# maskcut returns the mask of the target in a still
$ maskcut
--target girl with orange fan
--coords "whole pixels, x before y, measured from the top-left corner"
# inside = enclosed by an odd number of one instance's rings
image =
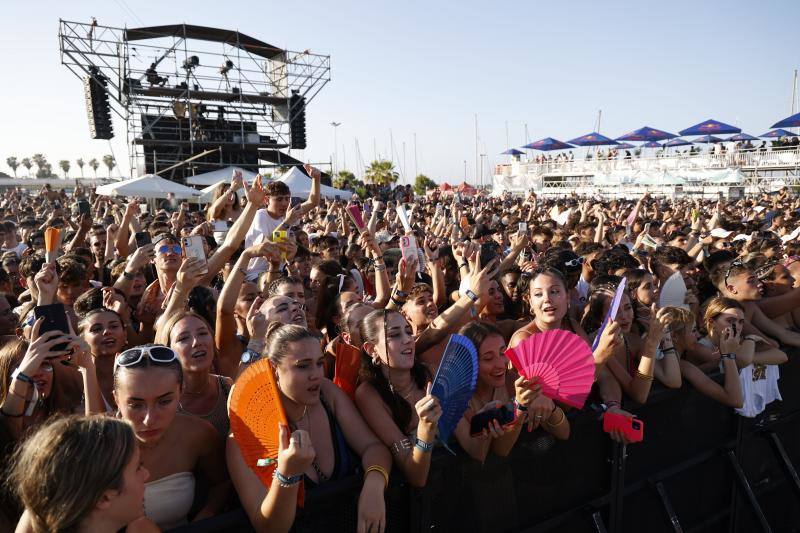
[[[358,455],[364,470],[364,482],[358,502],[357,531],[384,531],[386,514],[383,493],[387,485],[391,462],[391,455],[370,430],[347,395],[324,376],[322,351],[318,340],[306,328],[274,322],[268,328],[263,359],[244,372],[232,389],[231,418],[232,433],[227,446],[227,462],[230,474],[249,519],[257,531],[288,531],[295,520],[302,522],[303,512],[297,513],[296,503],[301,480],[309,494],[322,484],[349,476],[358,468]],[[265,402],[249,402],[246,410],[235,407],[239,387],[246,383],[241,380],[269,382],[274,379],[279,401],[266,406]],[[276,460],[263,458],[254,465],[247,460],[246,454],[252,440],[262,438],[266,432],[272,432],[269,441],[278,443]],[[255,420],[267,419],[274,429],[267,428],[264,424],[239,425],[237,417]],[[258,470],[275,466],[272,479],[263,479]],[[280,412],[280,406],[285,411],[285,423],[279,423],[274,411]],[[344,519],[347,513],[341,513],[330,520]]]

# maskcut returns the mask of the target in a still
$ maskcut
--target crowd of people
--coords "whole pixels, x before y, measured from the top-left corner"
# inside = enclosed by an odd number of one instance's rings
[[[509,363],[504,351],[544,331],[567,329],[591,345],[596,377],[589,400],[606,412],[631,417],[655,387],[678,388],[686,382],[705,395],[751,418],[780,396],[779,365],[787,360],[786,347],[800,347],[800,200],[786,191],[735,201],[642,197],[637,200],[460,195],[414,197],[409,188],[374,188],[372,198],[322,199],[319,170],[306,166],[314,186],[308,198],[295,199],[285,183],[258,178],[250,185],[235,175],[206,207],[166,201],[157,207],[140,199],[97,196],[93,190],[4,191],[0,205],[2,264],[0,278],[0,441],[6,481],[0,507],[0,529],[23,531],[160,531],[241,508],[257,531],[288,531],[304,512],[297,505],[301,484],[309,494],[325,484],[355,476],[362,478],[358,502],[358,532],[383,532],[387,524],[384,492],[392,476],[418,488],[427,484],[442,408],[430,387],[451,334],[460,333],[475,345],[479,358],[476,390],[448,445],[477,463],[511,454],[522,430],[547,432],[557,440],[570,439],[571,408],[544,395],[536,378],[525,379]],[[263,481],[247,463],[236,435],[231,434],[228,401],[241,374],[264,358],[275,377],[288,424],[279,426],[279,448],[272,482]],[[469,426],[474,415],[505,405],[515,415],[510,423],[491,422],[477,434]],[[353,352],[361,359],[357,380],[336,376],[338,360]],[[617,315],[601,328],[622,279],[626,282]],[[187,252],[185,238],[200,236],[205,260]],[[413,235],[420,253],[404,256],[398,242]],[[363,228],[347,212],[355,204],[363,215]],[[608,438],[627,444],[629,435],[614,429]],[[67,317],[58,329],[59,311]]]

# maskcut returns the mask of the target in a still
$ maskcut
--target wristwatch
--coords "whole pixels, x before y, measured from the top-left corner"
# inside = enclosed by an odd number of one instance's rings
[[[261,354],[254,350],[247,348],[242,354],[240,359],[242,364],[249,364],[257,361],[261,358]]]
[[[469,289],[465,290],[465,295],[473,301],[473,302],[477,302],[479,298],[474,292]]]

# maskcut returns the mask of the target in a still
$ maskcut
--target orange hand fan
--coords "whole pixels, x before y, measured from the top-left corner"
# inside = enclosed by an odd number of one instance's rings
[[[46,263],[55,263],[57,256],[57,251],[59,247],[61,230],[54,227],[49,227],[44,232],[46,256]]]
[[[582,408],[594,381],[595,366],[591,348],[580,336],[565,330],[550,330],[532,335],[513,348],[507,350],[506,355],[521,375],[528,379],[538,376],[542,394],[551,399],[560,401],[577,408]]]
[[[359,349],[351,345],[344,342],[338,342],[336,345],[335,354],[334,383],[342,389],[353,400],[355,392],[360,366],[361,354]]]
[[[287,420],[273,372],[269,360],[265,358],[253,363],[239,376],[231,393],[229,417],[231,432],[240,449],[245,462],[256,474],[268,490],[271,485],[273,474],[276,467],[279,448],[279,424],[288,425]],[[303,506],[303,486],[301,485],[298,495],[298,505]]]

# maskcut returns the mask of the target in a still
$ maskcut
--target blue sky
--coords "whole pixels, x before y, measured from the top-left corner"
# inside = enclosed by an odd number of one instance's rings
[[[58,62],[58,19],[86,20],[95,15],[101,24],[132,27],[183,22],[234,29],[281,47],[331,55],[331,80],[308,109],[308,161],[329,161],[334,153],[331,120],[343,123],[338,130],[338,161],[355,171],[355,138],[365,160],[390,154],[390,130],[394,139],[396,164],[403,166],[402,150],[406,144],[405,173],[412,180],[415,170],[413,135],[417,138],[417,170],[439,181],[462,181],[467,160],[467,179],[475,182],[474,114],[478,115],[481,151],[487,153],[486,166],[505,161],[506,122],[512,147],[524,144],[526,123],[530,141],[549,136],[565,140],[591,131],[599,109],[603,110],[601,132],[613,137],[645,125],[675,132],[709,117],[736,124],[755,136],[767,131],[772,123],[790,114],[792,71],[800,66],[795,40],[800,1],[560,2],[369,2],[337,1],[276,2],[269,0],[237,2],[116,0],[65,2],[35,0],[5,2],[0,30],[0,100],[3,109],[0,125],[0,169],[6,171],[5,158],[43,152],[54,165],[60,159],[100,157],[109,152],[108,142],[89,139],[81,82]],[[128,174],[124,129],[118,122],[113,147],[123,175]]]

